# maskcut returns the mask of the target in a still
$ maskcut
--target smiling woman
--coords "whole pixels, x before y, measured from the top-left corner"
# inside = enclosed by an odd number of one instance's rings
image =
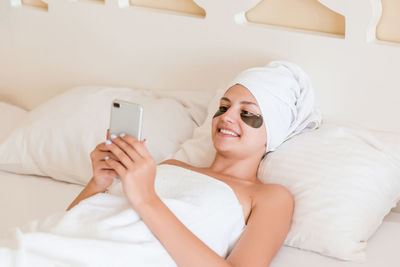
[[[253,161],[260,161],[265,152],[267,143],[267,137],[266,128],[262,126],[263,122],[260,108],[255,98],[246,87],[236,84],[229,89],[221,99],[220,107],[214,116],[212,123],[212,138],[214,146],[218,153],[226,157],[236,157]],[[251,176],[256,177],[255,172]]]
[[[168,169],[186,169],[185,176],[192,177],[200,174],[229,186],[240,205],[241,223],[235,224],[228,240],[235,240],[222,251],[213,249],[215,244],[210,243],[193,230],[179,215],[182,211],[177,210],[164,199],[163,190],[156,186],[174,181],[164,171],[164,167],[157,167],[143,140],[138,140],[131,136],[123,134],[119,136],[111,135],[111,139],[98,145],[91,154],[94,175],[88,184],[67,209],[73,213],[82,209],[80,202],[99,193],[104,192],[112,185],[115,177],[120,177],[121,192],[126,198],[129,206],[141,219],[173,259],[178,266],[268,266],[283,243],[290,227],[294,206],[293,198],[289,191],[281,185],[261,183],[257,177],[258,167],[265,153],[277,149],[281,143],[292,136],[305,130],[315,129],[320,122],[319,112],[315,109],[313,93],[307,76],[296,64],[275,61],[264,67],[248,69],[236,77],[221,99],[220,107],[212,119],[212,140],[217,153],[210,167],[200,168],[175,160],[164,161],[161,165],[171,165]],[[215,222],[212,228],[224,227],[230,229],[232,220]],[[180,182],[178,188],[170,187],[174,191],[184,187]],[[208,190],[218,195],[216,191],[209,189],[201,193],[207,194]],[[239,226],[240,237],[233,238],[238,231]],[[219,235],[219,242],[226,239]],[[159,182],[167,176],[166,182]]]
[[[5,230],[60,211],[58,215],[32,225],[31,232],[17,232],[9,248],[21,245],[10,253],[0,247],[0,266],[9,266],[2,259],[25,262],[33,258],[83,266],[230,266],[306,266],[357,266],[340,260],[367,261],[362,267],[376,267],[384,261],[387,267],[398,267],[399,225],[383,219],[400,199],[399,152],[399,109],[398,70],[400,66],[399,45],[376,41],[374,29],[379,20],[381,0],[294,0],[288,1],[258,0],[147,0],[41,0],[33,3],[48,3],[48,12],[16,0],[0,1],[0,35],[6,41],[0,42],[0,100],[31,110],[24,119],[11,125],[0,145],[0,208],[4,215],[0,225]],[[125,136],[114,136],[104,143],[113,98],[143,104],[145,142]],[[346,19],[345,37],[308,30],[291,30],[305,19],[316,20],[311,24],[321,26],[320,9],[309,8],[310,4],[321,6],[322,15],[336,12]],[[325,116],[325,123],[319,130],[291,138],[295,134],[319,126],[313,100],[312,87],[318,97],[318,105]],[[278,27],[257,23],[261,17],[272,14],[283,21],[289,18],[297,25]],[[292,64],[281,62],[245,71],[230,83],[239,71],[277,59],[294,62],[306,70],[307,76]],[[185,3],[196,4],[205,10],[207,16],[189,15],[179,8]],[[256,18],[248,15],[256,3],[269,3],[269,7]],[[161,5],[165,3],[172,12],[158,11],[140,6],[150,2]],[[68,211],[64,210],[81,191],[87,194],[74,206]],[[60,181],[88,185],[84,192],[78,185],[66,194],[69,185]],[[363,127],[382,132],[376,139]],[[45,179],[57,186],[42,187]]]

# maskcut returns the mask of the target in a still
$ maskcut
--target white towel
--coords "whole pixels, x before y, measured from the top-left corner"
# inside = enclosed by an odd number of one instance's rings
[[[17,229],[9,240],[2,240],[0,251],[0,266],[25,266],[29,267],[62,266],[147,266],[162,267],[176,265],[162,245],[154,236],[137,214],[129,205],[124,197],[120,195],[122,191],[119,183],[112,187],[111,194],[99,194],[84,200],[68,212],[64,212],[52,216],[43,221],[33,222],[23,229]],[[169,165],[159,165],[157,169],[155,184],[156,191],[162,200],[181,221],[190,230],[207,245],[222,257],[226,257],[240,236],[245,226],[245,222],[241,205],[232,189],[225,183],[211,177],[186,169]]]
[[[321,122],[321,115],[318,109],[315,108],[314,94],[310,79],[304,71],[297,65],[286,61],[272,61],[267,66],[248,69],[240,73],[230,84],[229,88],[236,84],[240,84],[246,87],[253,95],[256,99],[260,107],[265,124],[267,133],[267,145],[266,152],[273,151],[282,143],[293,136],[307,130],[312,130],[317,128]]]

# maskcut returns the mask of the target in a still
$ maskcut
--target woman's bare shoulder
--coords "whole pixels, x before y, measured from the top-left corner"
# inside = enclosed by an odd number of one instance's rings
[[[282,245],[286,237],[289,230],[293,212],[293,199],[290,193],[284,186],[275,184],[258,184],[253,186],[253,199],[251,212],[247,221],[245,230],[238,242],[228,257],[228,261],[245,266],[250,262],[252,266],[268,266]]]
[[[283,185],[277,184],[259,184],[254,191],[255,191],[253,197],[253,206],[258,205],[264,206],[266,202],[271,203],[281,203],[283,202],[290,206],[294,205],[294,200],[293,196],[289,190],[285,187]]]

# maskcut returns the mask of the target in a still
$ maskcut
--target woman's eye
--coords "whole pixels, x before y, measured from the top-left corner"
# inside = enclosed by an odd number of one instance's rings
[[[224,106],[220,106],[219,109],[219,111],[223,113],[227,111],[228,109],[228,107]]]
[[[253,116],[254,114],[253,113],[246,110],[242,110],[242,114],[246,116]]]

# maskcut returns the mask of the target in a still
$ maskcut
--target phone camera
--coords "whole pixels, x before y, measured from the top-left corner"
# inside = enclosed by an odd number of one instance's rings
[[[113,106],[117,108],[120,108],[120,104],[118,103],[113,103]]]

